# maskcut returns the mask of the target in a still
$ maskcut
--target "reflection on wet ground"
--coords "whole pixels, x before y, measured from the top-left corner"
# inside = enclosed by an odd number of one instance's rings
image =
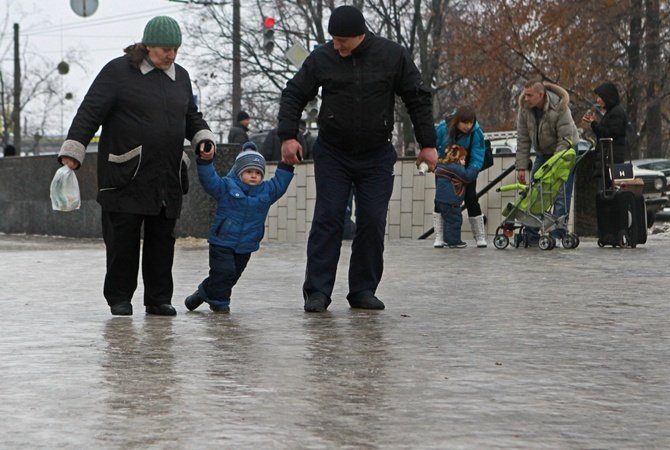
[[[582,244],[577,252],[501,251],[490,249],[458,252],[458,265],[451,266],[454,252],[439,252],[415,242],[387,244],[387,269],[380,293],[389,309],[375,313],[348,309],[343,284],[339,285],[330,311],[323,314],[303,314],[299,292],[304,246],[274,243],[255,254],[233,295],[231,315],[215,314],[204,308],[188,313],[182,303],[207,269],[207,250],[203,242],[179,247],[176,262],[174,303],[180,313],[174,318],[144,316],[136,294],[134,317],[111,317],[101,297],[105,250],[99,242],[89,241],[63,247],[61,242],[45,239],[18,241],[0,236],[0,277],[5,313],[0,319],[0,447],[16,449],[51,448],[282,448],[474,448],[669,448],[670,370],[668,283],[659,277],[658,263],[666,259],[670,245],[661,239],[636,252],[613,252]],[[457,272],[453,277],[435,275]]]

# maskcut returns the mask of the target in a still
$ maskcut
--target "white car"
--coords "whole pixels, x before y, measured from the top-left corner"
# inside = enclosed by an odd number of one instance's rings
[[[642,178],[644,181],[644,190],[645,202],[647,206],[648,222],[648,226],[651,226],[657,215],[661,218],[667,218],[670,214],[665,208],[668,203],[669,186],[670,178],[670,160],[657,158],[658,159],[638,159],[632,161],[634,174],[636,178]]]

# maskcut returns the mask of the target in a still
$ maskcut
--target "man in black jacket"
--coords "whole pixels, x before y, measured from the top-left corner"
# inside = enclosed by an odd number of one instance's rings
[[[190,160],[183,150],[184,138],[190,140],[193,148],[202,148],[206,143],[213,144],[215,137],[195,105],[188,71],[174,63],[181,40],[181,32],[176,20],[166,16],[158,16],[150,20],[145,27],[142,43],[133,44],[125,49],[126,55],[110,61],[96,77],[80,106],[58,155],[59,161],[75,170],[84,162],[87,146],[98,128],[102,126],[98,150],[98,201],[102,209],[102,231],[106,247],[107,265],[104,287],[104,294],[113,315],[132,315],[131,299],[137,286],[142,233],[142,269],[144,285],[144,303],[147,314],[171,316],[177,314],[171,303],[173,288],[172,268],[175,242],[174,229],[182,207],[182,197],[188,189],[187,168]]]
[[[244,111],[240,111],[236,117],[236,124],[232,126],[229,132],[228,137],[228,143],[236,143],[241,145],[249,141],[248,133],[249,131],[250,117],[248,113]]]
[[[353,182],[356,194],[356,229],[350,262],[348,302],[352,308],[384,309],[385,305],[375,295],[383,270],[384,238],[388,206],[393,187],[393,171],[397,156],[391,140],[394,123],[395,95],[400,96],[408,110],[421,151],[417,157],[417,165],[425,161],[433,171],[437,160],[430,91],[424,86],[419,72],[406,49],[394,42],[374,35],[366,29],[364,16],[353,6],[340,6],[332,12],[328,27],[332,40],[313,51],[283,91],[280,104],[278,134],[282,141],[282,158],[285,163],[296,164],[301,159],[303,150],[297,139],[299,119],[303,109],[317,94],[320,87],[322,101],[318,119],[319,136],[312,149],[316,188],[316,204],[308,242],[306,278],[303,287],[306,312],[323,312],[330,304],[340,252],[347,203]]]

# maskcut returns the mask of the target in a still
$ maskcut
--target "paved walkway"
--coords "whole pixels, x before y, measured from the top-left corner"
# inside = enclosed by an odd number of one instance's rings
[[[583,239],[578,250],[493,249],[434,250],[427,241],[388,242],[386,272],[378,294],[388,304],[385,312],[350,311],[346,302],[346,245],[333,304],[325,314],[304,314],[300,292],[306,250],[302,244],[265,244],[253,257],[233,295],[231,315],[216,315],[204,309],[188,313],[182,303],[207,271],[207,244],[201,240],[179,240],[175,266],[177,317],[145,317],[141,303],[141,290],[135,295],[135,316],[112,318],[101,294],[105,255],[101,241],[0,235],[0,282],[3,313],[0,322],[0,448],[189,449],[226,448],[273,449],[666,449],[670,446],[670,312],[668,267],[670,234],[652,235],[648,244],[633,250],[599,249],[593,240]]]

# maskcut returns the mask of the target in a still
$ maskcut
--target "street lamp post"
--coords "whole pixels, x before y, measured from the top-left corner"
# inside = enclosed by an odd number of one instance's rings
[[[240,0],[233,0],[233,45],[232,88],[232,102],[233,110],[232,119],[234,124],[237,113],[241,110],[241,61],[240,42],[241,38],[240,27]]]
[[[14,34],[14,107],[12,112],[14,136],[14,145],[17,155],[21,155],[21,117],[20,113],[21,105],[21,73],[19,47],[19,24],[15,22],[13,26]]]

